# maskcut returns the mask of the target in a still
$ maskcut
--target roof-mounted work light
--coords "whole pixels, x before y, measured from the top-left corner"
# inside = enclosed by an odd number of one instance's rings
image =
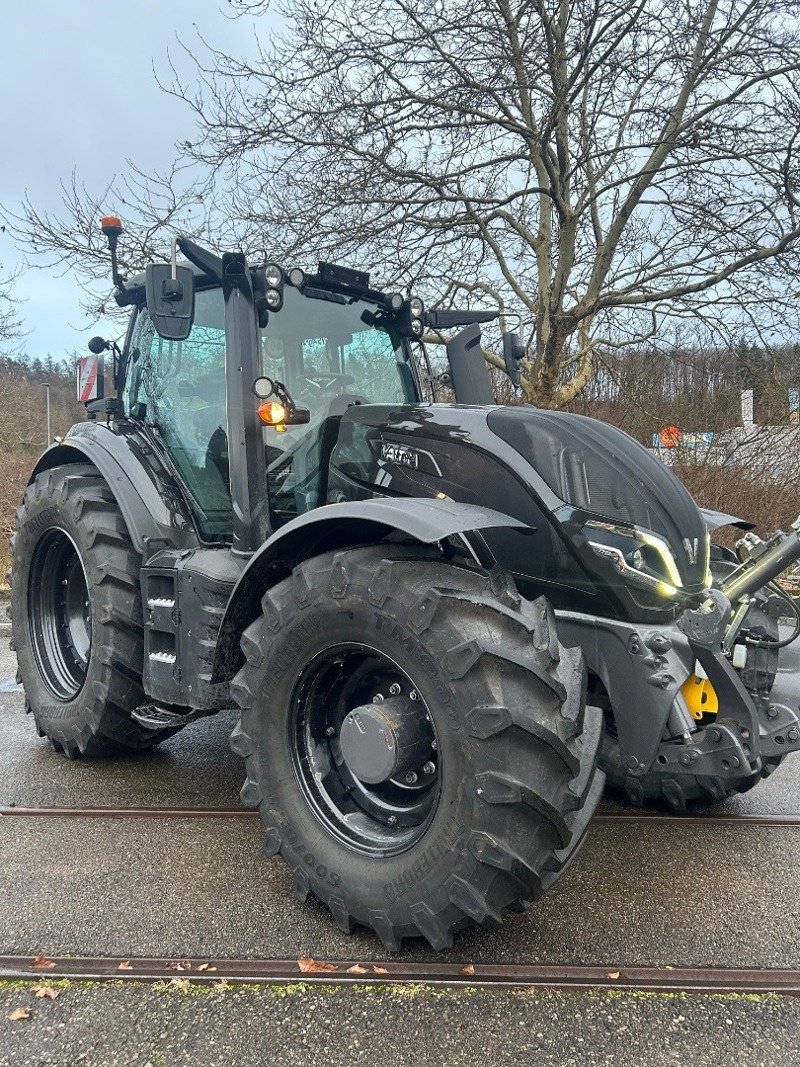
[[[417,339],[421,338],[424,332],[425,320],[425,307],[422,299],[414,295],[405,302],[400,315],[400,322],[401,328],[405,334]]]

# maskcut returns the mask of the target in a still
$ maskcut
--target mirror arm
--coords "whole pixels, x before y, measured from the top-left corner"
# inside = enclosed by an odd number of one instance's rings
[[[174,277],[175,244],[187,259],[209,277],[221,284],[223,279],[223,267],[222,258],[201,247],[186,237],[179,236],[174,240],[173,249],[173,275]]]

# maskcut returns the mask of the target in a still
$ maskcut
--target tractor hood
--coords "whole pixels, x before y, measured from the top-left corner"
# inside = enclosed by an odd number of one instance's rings
[[[615,427],[578,415],[527,408],[496,408],[486,416],[489,429],[527,459],[549,488],[565,504],[555,514],[585,564],[602,579],[626,586],[635,600],[648,604],[699,592],[709,584],[709,541],[706,523],[688,491],[672,473],[635,440]]]

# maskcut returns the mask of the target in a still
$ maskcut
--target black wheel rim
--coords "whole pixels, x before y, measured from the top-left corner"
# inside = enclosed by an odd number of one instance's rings
[[[321,652],[300,675],[292,696],[289,720],[289,742],[295,771],[306,798],[315,815],[337,839],[357,851],[372,855],[391,856],[407,850],[425,834],[436,808],[441,788],[441,757],[434,721],[413,680],[397,664],[377,650],[362,644],[341,644]],[[410,721],[418,721],[420,739],[415,748],[415,766],[374,785],[359,779],[346,761],[339,741],[345,719],[359,708],[376,702],[378,696],[405,702]]]
[[[28,588],[28,609],[32,647],[40,675],[53,696],[64,703],[73,700],[81,690],[85,681],[91,650],[91,608],[85,571],[78,551],[71,537],[62,529],[50,529],[38,542],[32,559]]]

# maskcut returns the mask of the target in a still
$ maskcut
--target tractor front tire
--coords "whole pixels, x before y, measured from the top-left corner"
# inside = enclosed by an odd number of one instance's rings
[[[350,934],[358,923],[375,931],[388,951],[398,951],[404,938],[425,937],[437,951],[449,946],[457,929],[524,909],[557,879],[580,846],[604,785],[596,760],[602,724],[599,712],[585,709],[581,652],[561,648],[547,603],[521,601],[505,572],[478,573],[442,562],[439,555],[421,548],[387,545],[341,551],[310,559],[263,596],[261,615],[246,630],[241,643],[246,659],[231,688],[242,714],[230,742],[247,763],[242,802],[261,811],[267,855],[280,854],[292,870],[295,895],[303,901],[310,892],[327,905],[339,927]]]
[[[133,547],[116,500],[96,468],[88,464],[58,466],[39,474],[27,489],[16,517],[16,531],[11,540],[11,588],[12,647],[16,649],[19,675],[40,736],[48,736],[55,749],[71,758],[100,756],[148,748],[176,731],[149,731],[131,719],[131,711],[148,701],[141,686],[143,663],[143,617],[139,585],[140,558]]]

